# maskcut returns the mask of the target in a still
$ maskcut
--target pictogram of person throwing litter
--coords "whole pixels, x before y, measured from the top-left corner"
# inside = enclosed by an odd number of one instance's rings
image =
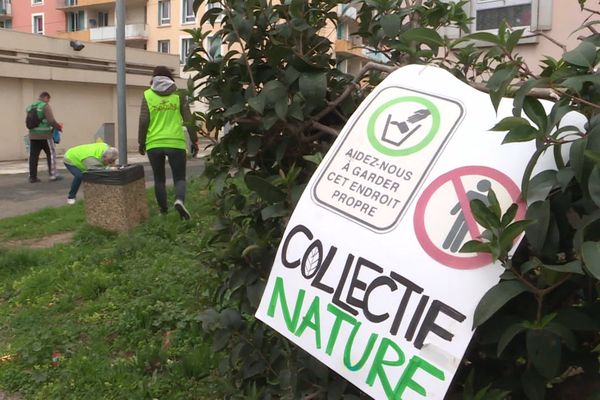
[[[392,114],[388,114],[383,134],[381,140],[395,146],[400,146],[414,134],[422,125],[419,124],[411,128],[409,124],[415,124],[431,115],[431,112],[427,109],[422,109],[415,112],[404,121],[396,121],[392,120]],[[397,131],[389,127],[392,125],[396,127]],[[398,135],[398,130],[400,134]]]
[[[453,253],[458,252],[466,236],[469,231],[469,227],[462,207],[459,200],[449,213],[457,216],[447,236],[442,245],[443,249],[449,250]],[[487,194],[491,188],[491,184],[489,180],[483,179],[477,183],[477,191],[471,190],[466,193],[466,196],[469,202],[475,199],[480,199],[486,206],[490,203],[487,198]]]

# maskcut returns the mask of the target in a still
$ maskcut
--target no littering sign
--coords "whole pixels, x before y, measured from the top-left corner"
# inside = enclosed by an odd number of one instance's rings
[[[496,122],[512,112],[512,100],[503,99],[497,114],[487,94],[476,91],[441,69],[425,66],[406,66],[392,73],[362,103],[346,125],[308,184],[290,219],[280,245],[256,316],[375,399],[403,400],[444,398],[472,336],[473,317],[476,306],[484,294],[497,283],[503,268],[486,255],[463,254],[458,251],[466,241],[478,238],[484,230],[474,221],[468,201],[478,198],[485,202],[490,189],[495,191],[503,211],[520,198],[518,185],[535,146],[521,143],[517,146],[501,146],[502,134],[487,132]],[[552,157],[541,156],[539,168],[551,168]],[[521,203],[516,218],[522,218],[526,207]],[[582,125],[575,121],[568,121],[569,125]]]
[[[509,205],[515,202],[519,206],[516,216],[517,221],[523,219],[525,212],[525,205],[520,199],[520,189],[508,176],[495,169],[482,166],[466,166],[448,172],[435,179],[423,192],[417,203],[414,218],[415,234],[423,248],[431,258],[448,267],[460,269],[471,269],[483,267],[492,263],[491,255],[487,254],[463,254],[458,252],[466,241],[480,239],[483,230],[474,219],[470,207],[470,200],[478,199],[487,204],[487,194],[491,188],[495,193],[500,203]]]

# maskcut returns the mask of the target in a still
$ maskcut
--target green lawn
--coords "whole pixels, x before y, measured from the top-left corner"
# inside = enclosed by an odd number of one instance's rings
[[[42,250],[12,248],[0,250],[0,390],[20,393],[27,399],[213,399],[220,397],[220,384],[210,372],[218,361],[204,338],[197,320],[198,313],[209,305],[211,289],[218,278],[205,265],[206,234],[212,223],[212,210],[202,182],[191,182],[187,204],[194,217],[191,221],[181,222],[174,211],[166,217],[155,215],[146,223],[128,234],[116,235],[84,225],[83,206],[64,207],[0,221],[1,239],[22,239],[75,230],[74,242]],[[52,362],[53,352],[62,354],[57,364]]]

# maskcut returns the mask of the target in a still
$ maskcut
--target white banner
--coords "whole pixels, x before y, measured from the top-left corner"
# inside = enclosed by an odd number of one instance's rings
[[[257,314],[259,318],[376,399],[443,399],[471,338],[474,311],[483,294],[497,283],[503,267],[492,263],[490,255],[458,253],[463,243],[479,236],[482,231],[470,212],[469,201],[478,198],[485,202],[488,191],[493,188],[504,211],[514,202],[519,204],[518,220],[524,217],[525,205],[519,200],[519,185],[526,165],[535,149],[532,143],[501,144],[504,133],[487,131],[498,121],[511,114],[512,100],[504,99],[497,115],[487,94],[475,90],[440,68],[413,65],[399,69],[382,82],[355,112],[310,181],[288,224]],[[551,157],[543,157],[538,168],[552,168]]]

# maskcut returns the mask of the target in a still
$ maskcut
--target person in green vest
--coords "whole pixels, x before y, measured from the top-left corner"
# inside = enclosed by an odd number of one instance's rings
[[[76,146],[68,149],[64,156],[64,164],[68,171],[74,176],[67,199],[67,203],[71,205],[76,203],[76,196],[82,180],[83,173],[88,170],[107,167],[115,163],[118,158],[118,150],[101,141],[96,143],[87,144]]]
[[[178,212],[181,218],[186,220],[190,218],[190,214],[184,205],[186,190],[186,175],[187,145],[184,133],[184,123],[190,138],[193,156],[198,152],[197,139],[197,129],[184,94],[179,94],[171,71],[166,66],[157,66],[154,70],[150,88],[144,92],[140,112],[138,138],[139,148],[139,153],[143,155],[147,153],[153,171],[155,195],[161,214],[166,214],[168,210],[166,184],[165,161],[168,160],[172,172],[175,189],[175,198],[174,207]]]
[[[39,98],[26,109],[27,114],[32,109],[37,109],[37,116],[39,124],[29,130],[29,183],[36,183],[41,181],[38,177],[38,164],[41,151],[45,151],[48,165],[48,169],[51,181],[57,181],[61,177],[57,174],[56,161],[56,152],[54,142],[52,135],[54,129],[62,130],[63,124],[56,121],[49,103],[51,97],[49,93],[44,91],[40,94]]]

